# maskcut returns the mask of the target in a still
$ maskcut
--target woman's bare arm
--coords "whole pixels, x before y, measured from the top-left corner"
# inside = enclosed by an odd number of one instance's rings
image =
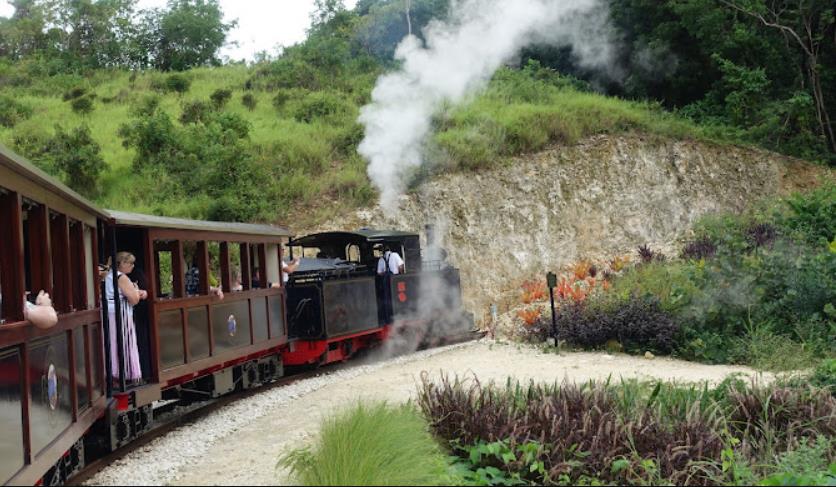
[[[134,285],[130,280],[127,275],[123,274],[119,278],[118,282],[119,284],[119,288],[129,303],[133,306],[139,303],[140,299],[140,292],[136,289]]]

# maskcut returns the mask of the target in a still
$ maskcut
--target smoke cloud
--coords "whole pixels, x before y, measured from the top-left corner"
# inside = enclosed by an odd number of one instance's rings
[[[430,22],[424,32],[426,46],[416,36],[407,36],[398,47],[394,56],[402,63],[401,70],[380,77],[372,94],[372,102],[362,109],[359,120],[365,127],[365,137],[359,147],[359,153],[369,161],[368,172],[370,178],[381,194],[381,206],[395,208],[399,196],[404,192],[409,171],[423,164],[425,143],[431,131],[431,118],[441,105],[459,103],[469,95],[485,87],[495,71],[514,58],[523,47],[533,44],[570,45],[581,66],[604,70],[613,65],[613,48],[608,39],[608,14],[601,0],[454,0],[449,20]]]

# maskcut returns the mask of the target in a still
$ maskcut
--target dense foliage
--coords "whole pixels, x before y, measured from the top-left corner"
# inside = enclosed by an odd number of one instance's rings
[[[623,485],[752,485],[762,480],[768,484],[783,476],[831,477],[828,465],[836,461],[836,445],[832,439],[836,429],[836,399],[822,391],[803,387],[746,385],[731,379],[715,388],[627,382],[614,386],[606,384],[519,385],[511,382],[504,388],[445,379],[435,384],[424,379],[418,401],[435,434],[461,458],[457,463],[468,485],[597,485],[613,483]]]
[[[364,133],[357,121],[360,107],[369,101],[376,77],[397,65],[392,58],[397,43],[410,32],[423,39],[425,27],[434,19],[445,19],[451,12],[450,0],[411,0],[408,4],[392,0],[360,0],[353,10],[346,10],[340,0],[319,0],[306,41],[286,48],[276,58],[264,52],[253,66],[233,65],[215,69],[199,68],[220,64],[218,53],[233,25],[224,22],[217,0],[171,0],[164,9],[138,11],[136,0],[15,0],[15,15],[0,22],[0,140],[74,186],[82,181],[58,170],[57,153],[36,142],[57,138],[56,122],[69,131],[87,126],[106,166],[94,176],[98,188],[73,187],[111,207],[204,218],[226,215],[239,220],[284,220],[293,213],[315,220],[336,209],[369,203],[375,196],[356,148]],[[434,171],[475,170],[500,164],[507,157],[541,149],[552,143],[572,143],[591,134],[634,130],[665,135],[737,142],[750,140],[769,148],[815,160],[832,159],[824,124],[833,110],[834,56],[832,4],[814,1],[802,10],[785,9],[777,21],[790,31],[766,26],[756,15],[769,13],[764,2],[697,0],[659,2],[607,2],[620,64],[608,72],[623,74],[618,80],[579,66],[568,48],[531,47],[522,52],[519,68],[502,68],[485,91],[461,107],[445,107],[434,119],[434,137],[429,141],[431,165],[414,173],[415,182]],[[218,164],[231,151],[240,151],[244,176],[223,194],[206,186]],[[133,164],[140,156],[159,162],[170,154],[176,159],[164,163],[175,170],[153,182],[146,178],[157,162]],[[135,106],[153,92],[159,100],[154,116],[136,114]],[[247,134],[215,139],[231,125],[248,125]],[[799,44],[790,33],[804,30],[807,40]],[[805,46],[814,49],[816,59],[804,58]],[[162,142],[152,155],[143,144]],[[195,160],[195,178],[183,177]],[[596,91],[634,100],[607,98]]]
[[[38,64],[50,75],[100,68],[156,68],[164,70],[183,70],[198,66],[219,63],[218,50],[225,44],[227,32],[235,25],[223,23],[222,13],[217,0],[170,0],[166,9],[157,9],[137,11],[137,0],[14,0],[15,13],[10,19],[0,18],[0,57],[13,62],[23,61]]]
[[[696,223],[694,236],[682,243],[681,259],[671,260],[645,245],[639,246],[633,266],[626,257],[618,257],[599,268],[587,260],[579,262],[563,276],[555,289],[557,311],[554,323],[542,304],[546,297],[545,285],[535,280],[523,283],[523,308],[517,313],[522,322],[517,331],[521,339],[541,344],[556,333],[559,340],[576,347],[616,351],[670,353],[687,359],[718,363],[741,363],[769,369],[786,370],[808,367],[824,359],[836,357],[836,210],[836,185],[830,182],[805,194],[795,194],[767,207],[741,215],[709,215]]]

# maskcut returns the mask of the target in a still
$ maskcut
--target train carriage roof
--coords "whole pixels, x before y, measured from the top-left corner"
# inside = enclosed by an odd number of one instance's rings
[[[24,190],[24,194],[32,192],[31,197],[43,201],[43,194],[50,193],[84,211],[99,217],[106,217],[107,213],[79,194],[32,164],[21,156],[15,153],[0,143],[0,168],[4,168],[34,184],[29,191]],[[54,203],[48,200],[43,202],[48,203],[58,211],[62,209]]]
[[[109,210],[109,212],[116,223],[120,225],[153,228],[158,228],[239,234],[246,235],[286,237],[291,237],[292,233],[288,229],[272,225],[192,220]]]
[[[293,239],[289,243],[288,245],[308,247],[338,243],[349,242],[357,243],[361,242],[376,243],[381,242],[402,241],[419,237],[417,233],[404,232],[392,230],[380,230],[364,228],[353,232],[325,232],[308,235]]]

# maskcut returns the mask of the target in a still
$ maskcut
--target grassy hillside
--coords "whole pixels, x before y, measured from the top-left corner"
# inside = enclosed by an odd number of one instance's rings
[[[312,223],[338,211],[372,202],[376,196],[365,173],[365,162],[355,152],[363,133],[356,120],[360,107],[367,102],[380,68],[343,73],[343,77],[318,86],[300,81],[297,87],[281,77],[281,62],[253,67],[239,65],[194,69],[181,74],[190,81],[187,92],[166,91],[170,74],[153,71],[132,74],[127,71],[96,71],[82,75],[35,76],[24,67],[6,67],[4,93],[32,113],[0,129],[0,141],[56,174],[46,148],[58,125],[65,131],[87,125],[107,166],[99,180],[100,191],[92,196],[105,207],[198,218],[225,216],[229,213],[213,211],[213,201],[226,196],[208,187],[219,182],[210,154],[201,151],[213,143],[230,150],[225,163],[239,170],[236,153],[246,157],[256,176],[228,190],[233,200],[264,200],[268,205],[228,216],[232,218],[279,221],[286,224],[291,216]],[[554,143],[572,143],[588,135],[636,130],[665,136],[731,140],[708,129],[677,118],[654,104],[631,102],[601,96],[585,90],[582,84],[534,65],[521,70],[501,69],[487,89],[465,105],[444,110],[436,119],[436,133],[431,152],[431,171],[477,170],[503,163],[511,156],[533,151]],[[186,167],[167,168],[168,153],[155,154],[157,163],[149,165],[137,160],[138,145],[126,146],[123,126],[151,120],[141,109],[151,98],[159,102],[155,113],[172,122],[163,136],[179,139],[173,150],[188,163]],[[230,115],[246,122],[243,136],[227,145],[209,128],[217,117]],[[90,113],[75,113],[66,94],[80,87],[94,100]],[[200,101],[212,113],[197,122],[185,123],[180,120],[185,108]],[[218,90],[230,90],[231,96],[224,106],[212,109],[210,97]],[[256,103],[246,107],[243,97],[248,95]],[[149,150],[159,150],[156,141]],[[229,128],[222,123],[221,134]]]

